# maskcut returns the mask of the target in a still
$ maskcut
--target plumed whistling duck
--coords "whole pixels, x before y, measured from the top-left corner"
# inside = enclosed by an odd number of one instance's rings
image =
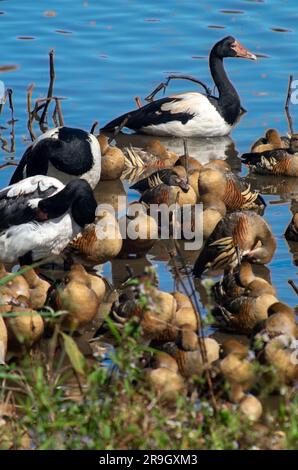
[[[204,210],[203,211],[203,241],[208,239],[219,222],[226,214],[226,208],[222,201],[218,201],[218,203],[211,204],[210,201],[207,205],[203,203]],[[195,230],[195,225],[193,225],[191,230]]]
[[[276,129],[268,129],[265,134],[265,136],[258,139],[251,147],[251,152],[256,153],[264,152],[265,151],[283,148],[288,148],[289,146],[289,142],[290,142],[288,138],[281,137],[279,133]]]
[[[143,192],[140,201],[146,204],[165,204],[169,205],[176,204],[181,206],[186,205],[192,205],[196,204],[197,200],[197,196],[194,190],[191,186],[187,184],[179,177],[175,175],[177,179],[171,178],[173,184],[169,184],[161,183],[157,180],[150,180],[151,187]]]
[[[58,127],[47,131],[36,139],[27,149],[21,159],[11,179],[10,184],[16,183],[25,178],[36,175],[45,175],[57,178],[65,184],[74,179],[81,178],[86,180],[94,190],[100,178],[101,170],[101,154],[99,142],[95,136],[80,129],[65,127]]]
[[[295,317],[291,317],[282,313],[275,313],[269,316],[265,323],[264,328],[267,334],[267,337],[272,338],[278,336],[282,334],[292,338],[296,338],[297,334],[297,327]]]
[[[115,146],[110,146],[109,143],[108,137],[103,134],[99,134],[97,138],[99,142],[101,151],[101,171],[100,180],[114,180],[119,178],[122,174],[125,167],[125,158],[124,154],[121,149]]]
[[[243,47],[235,38],[228,36],[216,43],[211,50],[209,57],[209,65],[212,77],[219,93],[218,97],[205,95],[197,92],[188,92],[174,95],[156,100],[138,109],[125,114],[108,123],[104,128],[105,131],[113,131],[127,119],[125,126],[130,129],[152,135],[185,137],[198,136],[202,137],[223,136],[229,134],[241,114],[241,108],[240,99],[234,87],[226,75],[223,64],[223,59],[227,57],[237,57],[255,60],[256,56]]]
[[[205,168],[214,169],[224,172],[231,172],[232,170],[231,166],[229,164],[226,160],[218,159],[213,159],[203,165],[204,170]]]
[[[208,194],[206,204],[202,200],[204,211],[203,209],[202,220],[203,240],[207,240],[220,220],[226,215],[226,208],[223,202],[217,198]],[[198,229],[197,224],[197,217],[196,206],[192,205],[189,211],[183,212],[183,210],[178,212],[178,216],[174,222],[173,220],[173,227],[176,227],[177,233],[181,233],[183,235],[185,226],[186,227],[191,230],[192,234],[195,234]],[[179,204],[182,206],[184,204]]]
[[[78,179],[69,182],[66,186],[55,178],[40,175],[28,178],[5,188],[0,191],[0,259],[4,262],[13,262],[19,259],[22,264],[29,264],[34,260],[39,260],[51,255],[58,255],[77,234],[82,230],[85,225],[93,222],[95,217],[96,203],[90,186],[86,181]]]
[[[263,208],[267,205],[264,200],[257,191],[251,191],[250,186],[243,178],[236,176],[233,172],[228,170],[224,171],[215,168],[211,168],[208,166],[201,168],[198,184],[198,188],[200,196],[208,194],[213,194],[215,195],[224,202],[228,211],[243,209],[254,209]]]
[[[296,213],[293,217],[287,228],[285,232],[285,237],[288,241],[292,241],[297,242],[298,240],[298,213]]]
[[[140,257],[145,256],[145,255],[153,246],[158,238],[158,225],[155,219],[148,214],[147,213],[147,206],[139,203],[131,203],[127,209],[127,213],[118,221],[123,238],[122,248],[118,256],[122,258],[133,256]],[[134,229],[134,235],[131,239],[130,235],[130,230],[129,226]]]
[[[215,299],[218,304],[222,304],[228,300],[241,296],[246,296],[257,297],[263,294],[269,294],[276,295],[276,292],[274,288],[269,282],[262,278],[255,275],[252,269],[252,265],[246,261],[243,261],[239,267],[234,272],[226,273],[221,280],[216,283],[212,288],[212,292]]]
[[[230,339],[223,342],[222,346],[224,357],[220,362],[220,370],[230,386],[229,395],[231,401],[238,403],[244,396],[244,392],[250,389],[255,379],[255,374],[253,366],[250,360],[248,347],[234,339]]]
[[[274,150],[271,150],[259,153],[246,153],[241,156],[243,163],[247,164],[252,171],[256,173],[266,175],[287,176],[298,177],[298,153],[296,154],[290,153],[290,149],[278,149]]]
[[[96,215],[95,222],[87,226],[77,237],[73,239],[69,245],[69,248],[71,257],[78,258],[81,263],[89,265],[102,264],[108,261],[110,261],[118,255],[122,247],[122,239],[119,225],[117,220],[113,214],[99,205],[96,211]]]
[[[275,296],[266,293],[256,297],[240,296],[236,298],[227,300],[223,306],[217,307],[214,309],[213,313],[217,320],[223,323],[226,328],[236,331],[238,333],[248,334],[252,333],[257,324],[268,318],[268,308],[279,300]]]
[[[282,148],[287,149],[291,148],[292,151],[297,152],[298,150],[298,133],[289,134],[285,136],[280,136],[279,132],[275,129],[268,129],[265,134],[265,136],[260,138],[253,144],[251,148],[251,152],[258,153],[263,152],[269,150],[280,149]]]
[[[183,345],[178,342],[174,343],[170,342],[164,345],[163,350],[164,350],[175,358],[178,364],[179,371],[183,377],[191,377],[195,375],[197,376],[201,374],[206,369],[206,365],[210,366],[211,364],[219,359],[220,346],[218,342],[214,339],[210,337],[206,337],[204,338],[200,338],[198,344],[204,343],[204,348],[206,352],[206,358],[204,361],[200,348],[190,351],[186,351],[183,349]]]
[[[125,162],[127,167],[148,168],[164,168],[173,166],[178,159],[178,155],[174,152],[167,150],[165,146],[161,144],[159,140],[152,140],[145,145],[144,148],[138,148],[130,146],[124,148],[125,156]]]
[[[244,153],[241,158],[243,162],[249,166],[255,173],[282,176],[298,176],[298,139],[295,134],[289,139],[283,139],[275,129],[269,129],[266,134],[267,140],[268,143],[258,145],[258,141],[253,145],[251,153]]]
[[[195,263],[193,272],[196,277],[200,277],[206,270],[213,269],[234,269],[241,261],[244,256],[249,262],[260,264],[266,264],[270,262],[276,249],[276,241],[267,222],[259,215],[250,211],[243,212],[237,211],[227,215],[219,221],[211,235],[206,242]]]
[[[93,289],[91,279],[83,266],[77,264],[73,264],[67,277],[52,295],[52,301],[56,309],[63,310],[68,312],[63,321],[72,328],[80,328],[92,320],[98,311],[100,300]]]
[[[142,193],[143,192],[157,186],[158,185],[163,184],[169,186],[178,186],[185,192],[187,192],[189,187],[187,183],[186,177],[181,177],[176,174],[174,170],[170,169],[163,169],[153,173],[149,176],[140,180],[133,184],[130,188],[138,191]]]

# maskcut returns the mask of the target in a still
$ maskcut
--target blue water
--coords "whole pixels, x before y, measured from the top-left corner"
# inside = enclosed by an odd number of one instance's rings
[[[207,59],[209,49],[217,40],[227,35],[234,35],[249,49],[260,56],[257,63],[241,60],[226,60],[226,67],[242,99],[242,104],[248,111],[232,135],[235,148],[227,150],[235,169],[246,175],[246,169],[241,167],[237,154],[248,150],[251,143],[269,127],[277,127],[283,134],[288,130],[283,110],[289,73],[296,74],[296,67],[298,39],[297,32],[298,19],[297,2],[293,0],[247,1],[226,1],[164,0],[160,2],[144,0],[115,0],[65,1],[0,0],[0,25],[1,37],[0,78],[13,92],[15,112],[15,154],[0,149],[1,164],[12,157],[20,158],[28,142],[26,107],[26,90],[29,84],[35,83],[34,98],[46,96],[48,81],[48,52],[53,47],[55,51],[56,78],[55,95],[68,97],[63,103],[64,118],[67,125],[89,129],[96,119],[102,124],[119,114],[135,107],[134,96],[144,97],[170,72],[192,74],[210,83]],[[273,283],[277,286],[280,299],[294,305],[297,299],[286,283],[289,278],[296,279],[297,271],[283,234],[291,215],[289,208],[291,198],[297,198],[298,184],[292,183],[290,196],[285,185],[278,186],[269,180],[274,186],[263,191],[275,194],[265,196],[268,203],[265,216],[272,226],[278,241],[278,249],[270,267]],[[167,274],[167,260],[159,261],[158,253],[152,261],[159,264],[162,288],[173,289],[173,281]],[[7,106],[0,117],[1,137],[7,140],[10,148],[10,114]],[[0,170],[0,185],[5,186],[13,168]],[[175,82],[170,90],[187,90],[194,85]],[[198,159],[203,152],[199,143],[193,143]],[[295,124],[296,108],[293,104],[291,109]],[[222,147],[215,147],[215,151],[222,152]],[[261,186],[256,178],[254,186]]]

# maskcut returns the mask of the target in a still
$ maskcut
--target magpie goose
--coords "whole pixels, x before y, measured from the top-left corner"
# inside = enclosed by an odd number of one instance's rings
[[[0,262],[13,262],[19,259],[21,264],[29,264],[34,261],[53,255],[59,255],[69,242],[81,232],[85,225],[94,222],[97,205],[90,186],[86,181],[78,179],[69,182],[66,186],[58,180],[51,177],[38,175],[23,180],[0,191]]]
[[[58,127],[49,130],[40,136],[28,147],[23,156],[11,179],[10,184],[13,184],[25,178],[36,175],[45,175],[54,177],[65,183],[78,178],[85,179],[90,185],[94,189],[100,179],[101,169],[101,154],[99,142],[95,136],[80,129],[65,127]]]
[[[188,92],[158,99],[138,109],[125,114],[106,124],[102,131],[113,131],[127,119],[125,127],[147,134],[160,136],[199,137],[226,136],[237,122],[243,110],[237,92],[227,76],[223,64],[223,59],[227,57],[236,57],[256,60],[256,56],[243,47],[234,37],[229,36],[214,44],[209,56],[209,65],[212,77],[219,93],[218,97],[203,94],[196,92]]]

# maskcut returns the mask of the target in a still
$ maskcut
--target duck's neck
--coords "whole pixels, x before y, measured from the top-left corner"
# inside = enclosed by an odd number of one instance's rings
[[[218,89],[219,93],[218,105],[221,114],[225,120],[228,124],[233,125],[236,121],[240,113],[240,99],[236,90],[229,79],[225,71],[223,64],[223,59],[217,55],[214,51],[211,51],[209,59],[209,64],[212,77]]]

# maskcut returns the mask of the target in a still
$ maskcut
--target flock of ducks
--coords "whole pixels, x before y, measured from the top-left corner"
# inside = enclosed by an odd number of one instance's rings
[[[226,75],[222,60],[227,57],[257,58],[232,37],[227,37],[215,44],[210,53],[209,65],[219,96],[191,92],[159,99],[112,121],[96,136],[79,129],[61,127],[47,131],[29,146],[11,178],[10,185],[0,191],[0,246],[1,278],[8,274],[4,265],[18,263],[22,266],[62,255],[65,260],[71,259],[70,269],[58,287],[54,287],[30,268],[0,287],[2,300],[1,313],[23,310],[29,314],[7,319],[0,318],[0,358],[3,362],[10,342],[29,347],[43,335],[44,323],[38,311],[48,305],[59,310],[67,310],[64,326],[79,329],[95,318],[106,294],[106,283],[100,276],[88,273],[88,269],[118,257],[143,256],[153,247],[160,230],[158,222],[149,215],[150,204],[203,205],[203,244],[193,268],[194,277],[223,273],[222,279],[214,284],[211,293],[214,305],[213,314],[219,328],[245,335],[250,340],[242,342],[231,339],[221,345],[213,338],[200,339],[198,317],[190,300],[180,292],[170,293],[159,291],[155,281],[147,274],[130,280],[122,286],[108,314],[121,327],[129,318],[139,317],[145,341],[151,342],[160,350],[147,368],[148,381],[167,402],[187,389],[185,379],[195,374],[201,374],[206,367],[216,363],[231,387],[230,400],[239,404],[245,414],[257,419],[262,409],[259,399],[248,394],[257,383],[249,353],[255,338],[262,338],[262,349],[253,353],[276,368],[280,379],[293,383],[297,378],[297,366],[291,364],[291,343],[297,336],[294,310],[278,300],[275,288],[267,281],[255,274],[252,265],[267,264],[273,259],[276,248],[276,241],[270,227],[263,217],[267,205],[259,192],[252,189],[245,179],[235,175],[226,160],[214,159],[203,165],[185,151],[182,157],[168,150],[157,140],[152,140],[142,149],[131,146],[121,149],[112,144],[109,131],[119,132],[121,126],[152,135],[191,136],[222,136],[229,133],[243,112],[238,94]],[[287,177],[298,176],[297,136],[281,137],[276,129],[270,129],[241,158],[252,172]],[[117,180],[130,167],[141,167],[142,177],[130,187],[139,194],[143,210],[134,212],[134,201],[120,221],[108,210],[97,206],[94,190],[100,180]],[[296,213],[284,234],[288,240],[298,241],[298,217]],[[139,236],[132,240],[124,236],[123,230],[132,220],[139,229]],[[140,307],[140,298],[146,292],[150,305]],[[205,343],[206,357],[202,358],[201,341]],[[101,239],[99,235],[104,230],[108,231],[106,239]]]

